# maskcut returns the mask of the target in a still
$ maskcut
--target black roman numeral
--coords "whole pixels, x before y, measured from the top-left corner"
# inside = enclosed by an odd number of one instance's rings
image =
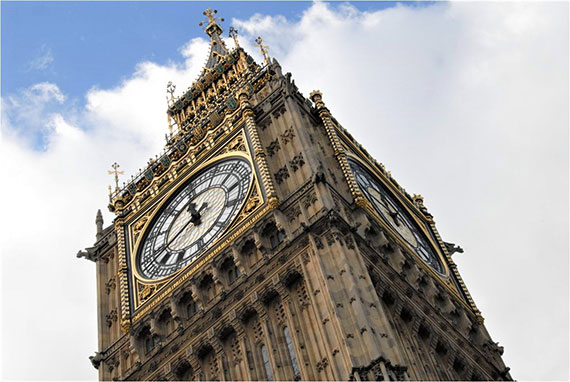
[[[165,265],[169,259],[171,255],[171,253],[170,252],[166,252],[165,254],[159,262],[160,264]]]

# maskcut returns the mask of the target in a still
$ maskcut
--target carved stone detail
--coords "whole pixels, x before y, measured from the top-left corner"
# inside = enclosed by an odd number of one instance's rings
[[[276,182],[279,184],[283,183],[284,180],[290,177],[290,175],[287,166],[284,166],[278,170],[274,175]]]
[[[280,146],[278,138],[277,138],[269,144],[266,148],[268,155],[271,157],[275,154],[280,150]]]
[[[292,126],[286,130],[285,131],[281,136],[282,142],[285,144],[287,144],[292,141],[295,136],[294,130]]]
[[[301,167],[305,164],[305,162],[302,153],[300,153],[294,157],[293,158],[289,163],[292,170],[295,172]]]

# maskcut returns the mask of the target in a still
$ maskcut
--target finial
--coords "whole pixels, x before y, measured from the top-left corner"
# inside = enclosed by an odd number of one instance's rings
[[[261,51],[263,56],[266,63],[268,65],[270,64],[270,60],[268,55],[268,51],[267,50],[269,47],[265,45],[263,45],[263,41],[261,37],[259,36],[258,36],[255,41],[258,45]]]
[[[214,16],[217,12],[217,10],[213,9],[207,8],[202,14],[208,17],[207,21],[203,21],[199,23],[199,26],[203,26],[206,22],[207,24],[204,29],[209,36],[211,36],[215,33],[219,35],[223,32],[222,28],[218,24],[216,19]],[[222,18],[217,19],[221,22],[225,20]]]
[[[118,175],[120,174],[124,174],[124,171],[118,171],[118,168],[121,166],[115,162],[112,165],[113,170],[108,170],[108,174],[114,174],[115,186],[115,190],[118,191],[119,189],[119,182]]]
[[[236,50],[238,47],[239,49],[238,36],[238,30],[236,29],[233,26],[229,28],[229,36],[233,38],[235,45]]]
[[[104,223],[101,211],[99,208],[96,215],[96,235],[97,241],[102,236],[103,226]]]
[[[325,105],[322,99],[322,95],[321,91],[317,90],[315,90],[310,93],[310,98],[313,102],[314,103],[317,110],[325,108]]]
[[[174,102],[174,98],[173,94],[176,88],[176,84],[175,86],[170,80],[167,84],[166,88],[167,94],[167,102],[168,106],[171,106]],[[170,97],[168,96],[169,94],[170,96]]]

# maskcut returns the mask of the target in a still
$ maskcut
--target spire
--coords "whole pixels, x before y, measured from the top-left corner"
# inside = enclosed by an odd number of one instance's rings
[[[101,238],[103,230],[103,225],[104,223],[101,211],[99,208],[96,215],[96,239],[98,240]]]
[[[210,52],[208,60],[204,68],[212,69],[218,64],[218,57],[225,56],[229,53],[220,35],[223,33],[223,30],[217,21],[224,22],[223,18],[218,19],[214,16],[218,11],[207,8],[203,13],[208,19],[198,24],[201,26],[205,25],[204,29],[210,38]]]

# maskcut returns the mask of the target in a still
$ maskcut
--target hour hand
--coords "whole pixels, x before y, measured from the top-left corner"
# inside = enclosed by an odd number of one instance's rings
[[[198,211],[198,213],[200,213],[207,208],[208,208],[208,203],[206,202],[204,202]]]
[[[201,222],[201,217],[200,212],[202,209],[201,207],[199,212],[196,209],[196,204],[192,202],[190,203],[189,203],[187,211],[189,212],[191,216],[190,218],[190,222],[196,226],[200,224]]]

